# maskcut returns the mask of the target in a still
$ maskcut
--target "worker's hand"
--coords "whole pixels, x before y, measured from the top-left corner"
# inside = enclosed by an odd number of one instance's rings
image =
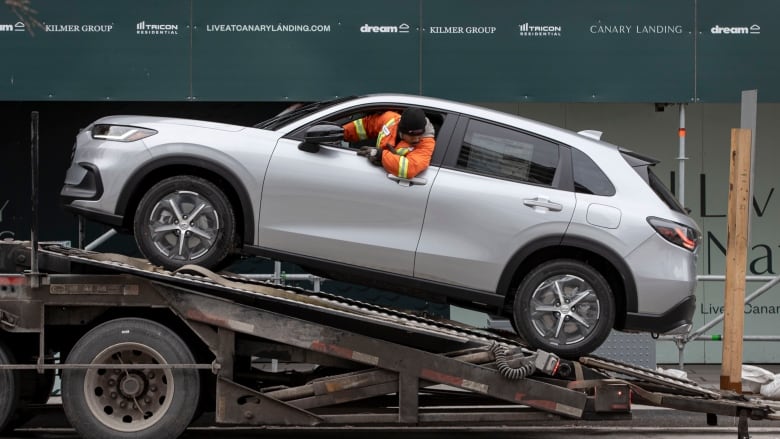
[[[359,156],[367,157],[371,154],[371,150],[375,150],[377,148],[370,146],[362,146],[357,152],[358,157]]]
[[[370,152],[370,153],[367,157],[369,162],[374,165],[377,166],[381,166],[382,164],[382,150],[375,148],[373,148]]]

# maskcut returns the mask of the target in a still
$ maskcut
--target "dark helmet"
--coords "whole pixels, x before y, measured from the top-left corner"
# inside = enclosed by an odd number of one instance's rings
[[[420,108],[411,107],[404,110],[401,117],[398,127],[399,132],[403,134],[414,135],[422,135],[424,132],[426,124],[426,120],[425,113]]]

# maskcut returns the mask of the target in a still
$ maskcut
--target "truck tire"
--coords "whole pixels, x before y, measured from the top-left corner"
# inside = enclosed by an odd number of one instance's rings
[[[20,394],[20,388],[19,371],[15,370],[2,369],[0,372],[0,434],[10,428],[10,425],[14,419],[19,404]],[[0,364],[14,364],[15,360],[13,355],[6,345],[0,341]]]
[[[613,294],[608,283],[601,274],[592,267],[580,261],[567,259],[547,261],[541,264],[527,274],[520,284],[515,294],[513,309],[513,322],[521,337],[536,348],[555,353],[563,357],[575,359],[583,355],[589,354],[598,348],[608,336],[614,324],[615,306]]]
[[[237,240],[236,233],[235,214],[227,197],[216,185],[205,179],[194,176],[176,176],[162,180],[147,191],[140,201],[134,217],[134,230],[135,238],[140,250],[150,262],[170,270],[175,270],[186,264],[196,264],[211,269],[220,269],[234,250],[234,244]]]
[[[64,369],[62,376],[62,391],[63,407],[68,420],[81,437],[89,439],[105,438],[148,439],[177,438],[191,422],[198,405],[200,392],[200,376],[197,369],[156,369],[127,367],[132,364],[195,364],[193,355],[181,338],[171,330],[156,322],[135,318],[121,318],[104,323],[92,329],[75,344],[65,363],[80,364],[116,364],[116,368],[104,369]]]

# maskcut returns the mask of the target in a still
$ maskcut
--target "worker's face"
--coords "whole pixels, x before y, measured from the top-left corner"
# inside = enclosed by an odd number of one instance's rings
[[[402,133],[401,136],[402,140],[412,145],[414,145],[420,142],[422,136],[420,135],[414,135]]]

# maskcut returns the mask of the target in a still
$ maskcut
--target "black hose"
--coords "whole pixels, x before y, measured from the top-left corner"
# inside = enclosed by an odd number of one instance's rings
[[[506,345],[494,342],[491,346],[490,349],[495,359],[496,366],[500,374],[504,377],[510,380],[519,380],[524,379],[535,372],[536,368],[532,357],[527,357],[523,359],[523,365],[519,367],[513,367],[509,365],[506,357],[509,349]]]

